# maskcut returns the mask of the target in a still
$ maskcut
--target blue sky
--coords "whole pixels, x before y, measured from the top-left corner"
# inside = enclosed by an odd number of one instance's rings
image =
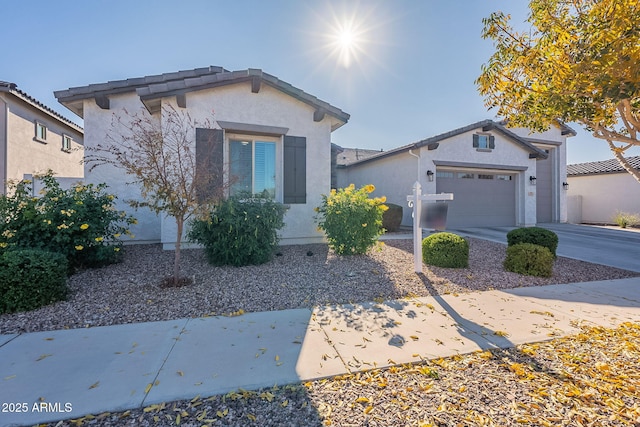
[[[396,0],[392,1],[216,0],[68,0],[60,2],[41,0],[21,0],[3,4],[3,22],[0,26],[0,40],[5,41],[0,68],[0,80],[15,82],[21,89],[57,111],[81,124],[81,120],[57,102],[52,91],[108,81],[216,65],[232,70],[259,68],[351,114],[350,123],[333,133],[333,142],[343,146],[385,150],[410,143],[487,118],[495,118],[495,113],[486,110],[474,84],[481,65],[492,53],[492,42],[481,39],[482,19],[498,9],[511,14],[515,24],[523,23],[527,14],[527,0]],[[568,142],[568,163],[608,159],[612,157],[604,141],[596,140],[582,131]],[[357,46],[345,66],[345,58],[335,51],[335,35],[345,26],[352,28]]]

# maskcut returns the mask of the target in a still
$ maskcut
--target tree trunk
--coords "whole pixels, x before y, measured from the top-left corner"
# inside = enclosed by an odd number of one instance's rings
[[[179,284],[180,276],[180,259],[181,241],[184,222],[184,218],[176,218],[177,232],[177,237],[175,245],[175,252],[173,274],[173,282],[176,287]]]

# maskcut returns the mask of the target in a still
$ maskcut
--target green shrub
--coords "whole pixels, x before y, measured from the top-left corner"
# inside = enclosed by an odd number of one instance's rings
[[[558,244],[558,236],[552,231],[543,228],[535,227],[524,227],[512,230],[507,235],[508,246],[511,246],[522,243],[529,243],[542,246],[547,248],[555,259],[557,257],[556,252]]]
[[[506,252],[507,254],[503,265],[505,270],[525,275],[544,277],[551,277],[553,272],[554,257],[548,248],[542,246],[529,243],[520,243],[508,247]]]
[[[631,213],[617,211],[612,220],[621,228],[626,228],[629,226],[633,226],[640,225],[640,215],[633,214]]]
[[[468,267],[469,251],[469,244],[465,239],[455,234],[446,232],[439,232],[431,235],[422,240],[423,257],[423,261],[427,264],[440,267],[453,268],[463,268]]]
[[[382,222],[383,213],[388,209],[384,204],[386,197],[370,198],[369,194],[376,189],[371,183],[356,190],[352,183],[349,187],[331,191],[329,195],[322,195],[322,205],[315,210],[319,213],[317,218],[319,229],[325,232],[330,246],[336,253],[341,255],[362,254],[375,245],[379,236],[383,233]]]
[[[40,250],[30,249],[16,250],[4,251],[0,256],[0,313],[7,313],[32,310],[57,301],[65,299],[67,292],[66,276],[67,268],[67,261],[64,255]]]
[[[114,209],[115,197],[105,191],[105,183],[95,186],[78,184],[67,190],[61,189],[52,172],[40,177],[44,185],[38,197],[32,196],[32,182],[26,179],[12,186],[8,196],[4,195],[0,196],[0,249],[23,248],[33,248],[46,250],[64,255],[72,268],[85,266],[90,267],[108,264],[116,261],[122,244],[119,237],[124,234],[129,234],[128,226],[135,223],[135,219]]]
[[[285,225],[283,219],[285,211],[285,206],[266,197],[231,197],[217,204],[207,218],[192,221],[188,237],[192,241],[202,244],[209,262],[215,265],[229,265],[238,266],[264,263],[270,260],[279,241],[277,231]]]

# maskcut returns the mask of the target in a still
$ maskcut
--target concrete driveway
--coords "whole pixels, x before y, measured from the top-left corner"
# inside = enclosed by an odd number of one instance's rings
[[[640,233],[636,230],[627,230],[584,225],[552,223],[544,223],[537,226],[554,231],[558,235],[559,243],[557,251],[557,255],[633,271],[640,272]],[[449,229],[448,231],[464,236],[479,238],[506,244],[506,234],[516,227],[480,227],[476,228]]]

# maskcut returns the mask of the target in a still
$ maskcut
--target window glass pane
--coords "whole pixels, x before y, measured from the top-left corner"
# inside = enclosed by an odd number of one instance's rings
[[[474,174],[471,173],[461,172],[457,174],[457,177],[461,179],[474,179]]]
[[[230,164],[231,194],[233,195],[242,192],[252,192],[252,142],[232,140],[230,142],[230,154],[229,152]]]
[[[437,171],[436,173],[436,177],[441,178],[454,178],[454,174],[453,172],[443,171]]]
[[[478,179],[485,179],[490,180],[494,179],[494,175],[488,174],[479,174],[478,177]]]
[[[486,135],[478,135],[478,148],[484,148],[484,149],[488,148],[488,136]]]
[[[503,180],[508,181],[512,180],[512,176],[510,175],[496,175],[496,179],[499,180]]]
[[[46,140],[46,128],[43,124],[37,123],[36,130],[36,137],[41,140]]]
[[[254,194],[260,194],[266,191],[273,199],[275,196],[275,143],[267,142],[261,142],[257,141],[255,144],[255,159],[254,172],[255,176],[254,187]]]

